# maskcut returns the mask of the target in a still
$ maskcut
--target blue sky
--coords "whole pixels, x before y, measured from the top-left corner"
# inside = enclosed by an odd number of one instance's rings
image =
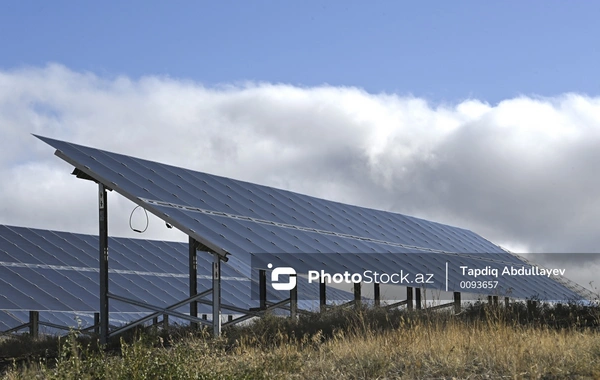
[[[43,66],[50,62],[59,63],[77,71],[90,71],[103,77],[160,75],[191,80],[209,86],[250,81],[292,84],[296,86],[334,85],[360,87],[371,93],[409,94],[435,102],[455,103],[468,98],[475,98],[492,104],[521,95],[553,96],[571,91],[595,96],[600,93],[600,82],[596,76],[600,53],[598,47],[600,2],[588,1],[425,1],[421,2],[381,1],[200,1],[193,2],[123,1],[84,2],[64,1],[15,1],[2,3],[0,14],[0,69],[7,70],[28,66]]]

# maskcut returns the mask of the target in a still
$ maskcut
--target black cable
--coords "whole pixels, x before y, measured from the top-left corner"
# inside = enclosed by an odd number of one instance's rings
[[[129,221],[129,225],[131,229],[135,232],[140,233],[144,233],[147,229],[149,225],[149,218],[147,212],[145,208],[142,208],[144,211],[146,218],[146,225],[144,229],[142,230],[140,230],[133,228],[132,223],[132,217],[136,209],[142,207],[138,205],[132,211],[130,215]]]

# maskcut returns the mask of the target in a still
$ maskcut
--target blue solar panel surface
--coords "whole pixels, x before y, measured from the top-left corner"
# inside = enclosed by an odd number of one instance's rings
[[[473,267],[483,267],[489,262],[524,265],[520,259],[471,231],[400,214],[344,204],[273,188],[176,167],[43,137],[38,137],[58,150],[56,154],[86,174],[145,208],[216,251],[232,253],[232,264],[242,267],[249,266],[247,253],[255,254],[304,253],[380,253],[378,269],[427,267],[439,272],[449,261],[452,268],[458,268],[461,264]],[[542,294],[551,299],[564,299],[581,298],[577,293],[552,279],[519,279],[515,277],[504,280],[505,287],[512,290],[515,297],[531,298]],[[450,291],[465,291],[458,288],[459,280],[456,276],[449,280]],[[354,255],[345,259],[356,261],[345,264],[356,268],[360,267]],[[488,289],[471,289],[475,293],[489,294]]]
[[[28,321],[28,311],[41,311],[40,319],[52,323],[76,327],[76,315],[87,325],[93,324],[93,313],[98,310],[99,300],[98,271],[98,236],[0,225],[0,332]],[[109,237],[109,291],[115,294],[161,307],[169,306],[189,296],[188,243],[182,243]],[[246,259],[222,264],[222,303],[246,309],[258,306],[257,296],[252,297],[249,264],[234,265],[250,261]],[[110,301],[110,321],[116,325],[148,315],[148,309],[116,301]],[[204,252],[198,252],[198,292],[212,287],[212,256]],[[316,299],[317,287],[302,286],[298,293],[306,295],[306,299]],[[334,289],[331,295],[334,299],[346,300],[351,298],[349,293]],[[198,304],[199,313],[211,314],[211,305]],[[300,308],[309,309],[317,307],[309,302],[299,302]],[[269,289],[268,300],[275,301],[282,299]],[[185,306],[177,310],[186,313],[190,310]],[[223,309],[223,314],[232,313]]]
[[[29,310],[71,312],[93,312],[98,310],[98,240],[96,236],[0,225],[0,310]],[[118,238],[110,237],[109,242],[110,257],[109,276],[109,292],[158,306],[165,307],[187,297],[189,292],[188,267],[188,245],[184,243]],[[246,308],[251,306],[249,277],[230,265],[224,264],[222,268],[222,298],[224,303]],[[212,256],[198,252],[198,291],[212,287]],[[111,312],[134,313],[145,312],[149,310],[118,302],[111,302]],[[209,306],[199,305],[201,312],[210,313]]]

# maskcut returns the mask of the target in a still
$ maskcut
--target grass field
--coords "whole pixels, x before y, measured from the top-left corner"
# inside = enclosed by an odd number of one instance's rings
[[[16,359],[7,364],[4,375],[7,379],[206,379],[359,379],[369,378],[442,379],[458,378],[481,379],[509,378],[542,379],[577,379],[600,378],[600,337],[597,308],[544,309],[531,316],[520,307],[508,311],[477,306],[457,316],[447,313],[390,311],[379,309],[335,309],[325,314],[304,317],[297,321],[271,316],[258,320],[250,326],[230,329],[219,340],[211,339],[207,332],[180,327],[165,331],[152,330],[136,333],[111,343],[109,350],[98,350],[94,340],[79,338],[74,334],[58,340],[54,338],[33,342],[24,337],[0,342],[0,356],[9,356],[11,350]]]

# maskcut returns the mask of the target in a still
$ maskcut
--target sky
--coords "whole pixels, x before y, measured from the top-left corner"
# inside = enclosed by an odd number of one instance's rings
[[[79,2],[58,0],[51,2],[28,1],[2,2],[0,16],[0,67],[44,66],[49,62],[57,62],[77,71],[90,71],[102,76],[125,75],[134,79],[149,75],[156,75],[196,81],[208,86],[249,81],[288,84],[304,87],[323,85],[359,87],[371,93],[390,93],[415,96],[437,102],[451,102],[473,98],[495,104],[502,100],[522,95],[554,96],[569,92],[598,95],[600,86],[594,75],[600,53],[595,39],[600,31],[597,21],[600,3],[587,1],[448,1],[403,2],[399,1],[194,1],[127,1]]]
[[[563,253],[562,260],[577,266],[576,280],[586,286],[600,269],[596,260],[567,254],[599,252],[600,184],[597,173],[600,154],[600,84],[597,74],[600,3],[587,1],[493,2],[472,1],[376,2],[341,1],[163,2],[142,1],[89,3],[20,1],[0,4],[0,178],[0,223],[87,233],[97,232],[95,186],[68,175],[71,167],[52,155],[53,150],[30,135],[34,133],[140,157],[358,205],[399,212],[467,228],[513,251],[533,253],[542,260],[549,253]],[[182,239],[154,218],[143,237],[128,229],[133,203],[111,194],[111,232],[118,236]],[[133,223],[144,223],[139,211],[133,215]]]

